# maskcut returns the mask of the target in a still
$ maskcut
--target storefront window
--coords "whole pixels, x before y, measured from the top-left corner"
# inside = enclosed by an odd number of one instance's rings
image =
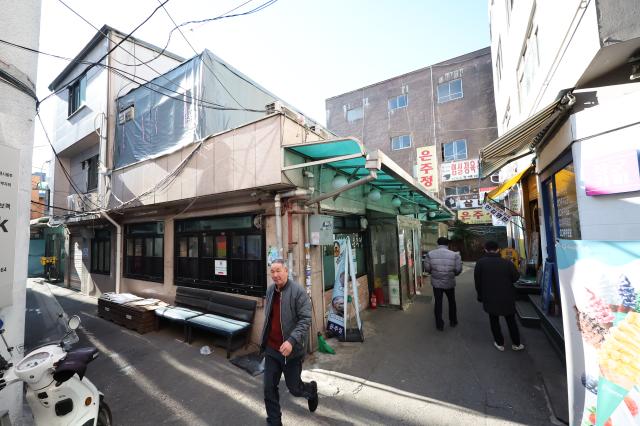
[[[574,168],[573,164],[569,164],[561,170],[555,174],[556,205],[557,209],[558,233],[558,238],[575,240],[581,238],[580,229]]]
[[[162,222],[151,222],[147,223],[126,225],[125,230],[125,269],[124,276],[141,280],[162,282],[164,279],[164,260],[163,251],[164,227]]]
[[[181,285],[256,296],[264,296],[266,289],[264,234],[253,226],[253,216],[242,216],[176,221],[176,266],[175,279],[176,285]]]

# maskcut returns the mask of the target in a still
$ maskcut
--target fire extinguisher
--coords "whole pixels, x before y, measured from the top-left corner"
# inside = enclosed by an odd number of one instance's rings
[[[377,305],[377,300],[376,295],[372,293],[370,299],[370,308],[372,309],[376,309]]]

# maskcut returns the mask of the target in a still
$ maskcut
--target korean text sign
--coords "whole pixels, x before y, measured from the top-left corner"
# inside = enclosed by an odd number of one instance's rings
[[[438,161],[436,153],[436,146],[427,146],[423,147],[417,148],[417,164],[418,170],[417,172],[419,181],[428,191],[439,192],[438,166]]]

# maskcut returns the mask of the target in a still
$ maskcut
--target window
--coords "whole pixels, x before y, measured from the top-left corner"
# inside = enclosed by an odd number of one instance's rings
[[[95,236],[91,242],[91,262],[90,269],[91,273],[110,274],[110,254],[111,232],[108,230],[95,230]]]
[[[517,71],[518,79],[518,86],[520,105],[521,110],[524,106],[523,101],[527,99],[530,92],[535,75],[540,63],[538,47],[538,28],[533,29],[531,25],[528,33],[519,62]]]
[[[266,255],[263,232],[253,226],[253,216],[228,216],[211,218],[176,221],[175,236],[176,243],[175,256],[175,283],[179,285],[254,296],[264,296],[266,291]]]
[[[400,108],[404,108],[407,106],[408,102],[407,95],[403,94],[393,98],[388,99],[388,106],[390,111],[392,111]]]
[[[125,267],[124,276],[127,277],[149,281],[164,282],[164,222],[149,222],[147,223],[133,224],[125,226]]]
[[[503,69],[502,58],[501,44],[501,40],[499,40],[495,66],[496,68],[496,86],[498,86],[501,79],[502,69]]]
[[[447,162],[467,159],[467,141],[464,139],[460,139],[442,145],[443,153],[443,161]]]
[[[99,156],[97,155],[86,160],[85,161],[86,165],[85,167],[87,171],[87,192],[97,189],[98,183],[98,160]]]
[[[80,107],[84,105],[86,97],[86,76],[82,76],[69,86],[68,91],[68,116],[70,116],[77,111]]]
[[[441,84],[439,84],[437,89],[438,93],[438,103],[443,103],[457,99],[462,98],[463,96],[462,83],[462,79],[457,79]]]
[[[353,108],[347,110],[347,121],[349,122],[353,122],[359,120],[363,118],[363,107],[361,106],[359,107]]]
[[[412,143],[410,135],[401,135],[403,136],[392,137],[391,140],[391,146],[392,150],[399,150],[403,149],[410,148]]]
[[[445,187],[445,195],[448,196],[452,196],[469,194],[471,192],[470,187],[471,186],[465,185],[467,186],[451,187]]]

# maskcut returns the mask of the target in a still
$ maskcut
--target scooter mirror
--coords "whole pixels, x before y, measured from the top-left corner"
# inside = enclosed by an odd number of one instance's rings
[[[79,326],[81,322],[80,316],[74,315],[69,319],[68,324],[68,326],[70,330],[76,330]]]
[[[0,318],[0,330],[4,329],[3,328],[4,323],[3,322]]]

